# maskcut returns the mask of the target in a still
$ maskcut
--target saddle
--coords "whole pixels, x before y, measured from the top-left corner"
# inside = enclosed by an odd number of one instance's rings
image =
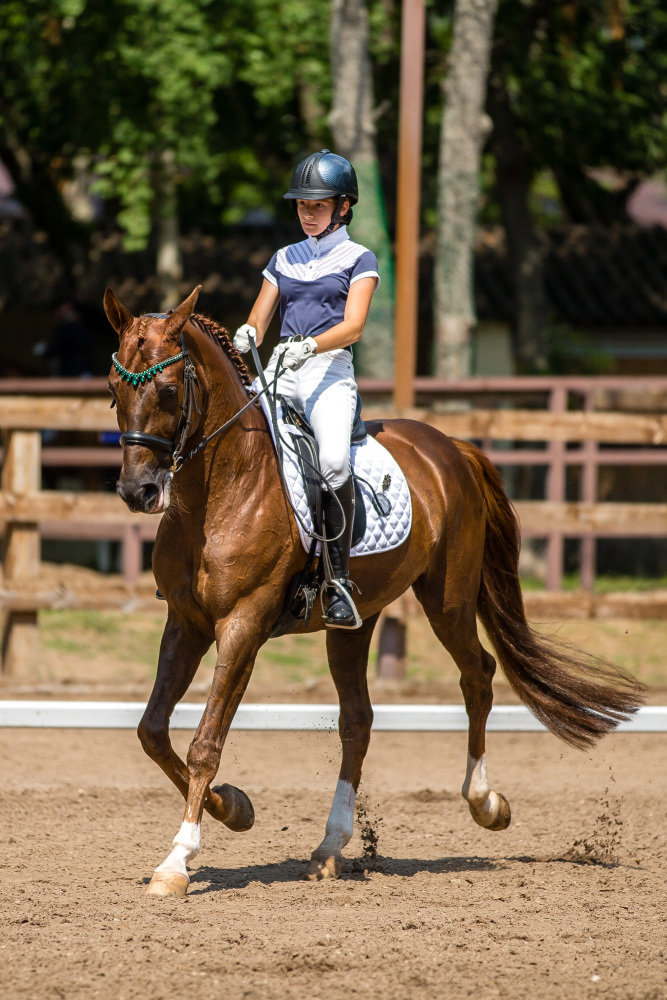
[[[304,485],[308,504],[316,533],[322,534],[322,501],[321,476],[318,445],[312,428],[303,414],[283,397],[279,397],[285,423],[293,425],[301,431],[301,435],[295,435],[292,440],[296,450],[296,458]],[[358,478],[353,476],[355,491],[355,513],[352,537],[352,547],[364,537],[366,529],[366,512]],[[351,446],[360,443],[367,437],[367,429],[361,416],[362,402],[358,392],[351,435]]]
[[[319,460],[319,451],[313,430],[304,415],[283,397],[279,397],[284,422],[299,429],[300,434],[289,436],[303,483],[315,533],[321,536],[323,531],[321,474]],[[311,543],[304,569],[293,577],[288,590],[284,608],[271,633],[272,638],[292,631],[302,622],[308,624],[316,598],[324,580],[323,559],[317,560],[316,550],[319,541],[316,537]],[[367,524],[366,508],[359,477],[353,474],[355,493],[355,511],[351,546],[356,545],[365,536]],[[362,443],[367,435],[367,429],[361,416],[362,402],[358,392],[351,437],[351,446]],[[377,493],[367,481],[362,480],[371,494],[371,501],[382,515],[386,517],[391,507],[386,495]]]

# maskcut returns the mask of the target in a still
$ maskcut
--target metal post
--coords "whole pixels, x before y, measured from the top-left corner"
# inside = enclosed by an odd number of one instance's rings
[[[396,290],[394,406],[396,410],[414,407],[414,379],[416,368],[416,352],[418,305],[418,242],[419,238],[422,136],[424,43],[425,11],[424,0],[404,0],[402,12],[400,91],[396,240]]]

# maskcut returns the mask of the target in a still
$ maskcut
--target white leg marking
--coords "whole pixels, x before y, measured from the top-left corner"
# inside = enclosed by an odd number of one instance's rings
[[[352,836],[354,828],[354,812],[356,800],[356,793],[352,785],[348,782],[339,780],[336,789],[330,813],[326,824],[325,837],[317,850],[333,854],[339,854],[344,846],[348,843]]]
[[[489,823],[493,822],[499,811],[500,801],[496,792],[490,790],[487,774],[485,754],[477,760],[468,753],[466,777],[462,789],[462,795],[474,810],[479,817],[488,817]]]
[[[200,824],[189,822],[183,822],[177,834],[172,843],[172,850],[164,862],[154,870],[161,872],[177,872],[187,877],[187,865],[199,852],[201,844],[201,831]]]

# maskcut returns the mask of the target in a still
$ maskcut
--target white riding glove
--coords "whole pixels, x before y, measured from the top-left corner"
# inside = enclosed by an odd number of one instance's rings
[[[233,345],[240,353],[247,353],[251,348],[250,341],[256,342],[257,333],[255,328],[248,324],[244,324],[237,329],[233,339]]]
[[[284,367],[290,370],[296,371],[316,352],[317,344],[316,339],[309,337],[302,340],[290,340],[287,346],[281,356],[281,362]]]

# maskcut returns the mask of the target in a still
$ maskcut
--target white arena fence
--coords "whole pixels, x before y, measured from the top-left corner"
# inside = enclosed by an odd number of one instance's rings
[[[67,701],[35,700],[0,700],[0,727],[133,729],[137,726],[145,707],[143,702]],[[339,715],[338,705],[330,704],[267,704],[249,703],[238,707],[231,729],[260,731],[337,730]],[[381,705],[374,705],[373,731],[414,732],[437,731],[468,731],[468,722],[464,707],[448,705]],[[545,728],[525,706],[499,705],[492,709],[487,724],[487,731],[506,732],[546,732]],[[667,706],[643,706],[630,721],[619,724],[618,732],[667,732]],[[175,708],[171,721],[171,729],[195,730],[204,710],[204,704],[182,703]]]

